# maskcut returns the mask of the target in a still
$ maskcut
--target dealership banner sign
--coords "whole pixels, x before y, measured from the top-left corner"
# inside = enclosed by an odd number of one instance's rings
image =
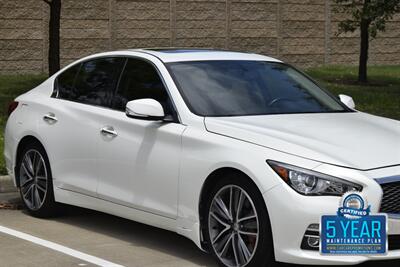
[[[366,199],[361,194],[352,192],[344,195],[336,215],[330,215],[322,216],[321,221],[321,239],[320,250],[321,254],[334,255],[357,255],[386,254],[387,250],[387,216],[384,214],[376,214],[372,215],[370,212],[371,207],[367,205]]]

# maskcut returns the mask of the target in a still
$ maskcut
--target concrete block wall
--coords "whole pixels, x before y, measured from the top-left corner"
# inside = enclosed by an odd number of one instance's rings
[[[256,52],[277,57],[300,67],[307,67],[328,64],[357,64],[358,60],[359,42],[358,33],[337,35],[337,23],[344,18],[343,14],[336,14],[333,10],[335,6],[330,0],[62,0],[61,29],[61,62],[63,66],[76,59],[96,52],[120,49],[144,47],[201,47],[229,49]],[[48,6],[41,0],[0,0],[0,73],[38,73],[47,71]],[[400,16],[396,16],[392,21],[388,22],[386,32],[379,33],[379,37],[371,42],[370,64],[400,64]]]
[[[33,73],[42,72],[43,68],[43,59],[46,55],[44,50],[43,11],[42,3],[35,0],[14,1],[12,0],[0,0],[0,73],[17,72],[26,72]]]

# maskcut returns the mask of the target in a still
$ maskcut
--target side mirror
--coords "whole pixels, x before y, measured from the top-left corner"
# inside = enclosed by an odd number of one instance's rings
[[[145,99],[140,99],[129,101],[126,105],[126,114],[128,117],[145,120],[162,120],[166,117],[165,116],[163,108],[159,102],[153,99],[147,98]]]
[[[347,107],[351,109],[355,109],[355,103],[352,97],[346,95],[340,94],[339,97],[341,102],[347,106]]]

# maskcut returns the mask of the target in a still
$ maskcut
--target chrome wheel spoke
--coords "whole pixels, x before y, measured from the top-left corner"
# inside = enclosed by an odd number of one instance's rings
[[[216,241],[217,242],[220,238],[226,234],[227,234],[230,229],[229,225],[228,227],[227,227],[220,232],[212,241],[212,242],[214,245]]]
[[[23,196],[26,197],[28,196],[28,193],[30,193],[34,185],[32,183],[32,186],[31,184],[25,192],[23,192]]]
[[[240,191],[239,196],[239,198],[236,209],[236,220],[237,222],[240,215],[241,210],[242,210],[244,199],[243,193],[244,192]]]
[[[36,201],[35,194],[35,185],[33,184],[31,189],[30,192],[30,199],[32,206],[32,208],[35,208],[36,206],[35,199]]]
[[[36,178],[36,184],[42,186],[44,188],[46,188],[47,184],[47,181],[45,180],[40,180]]]
[[[27,173],[29,173],[32,177],[34,173],[32,160],[30,156],[29,157],[29,153],[27,153],[24,158],[23,164]]]
[[[27,169],[30,168],[25,165],[28,163],[23,162],[21,165],[23,171],[26,176],[28,176],[28,178],[33,179],[33,177],[32,173]]]
[[[40,206],[42,203],[41,204],[42,200],[40,198],[39,192],[37,186],[35,186],[34,197],[35,195],[35,201],[37,206]]]
[[[27,207],[32,210],[37,210],[41,208],[46,197],[47,191],[47,170],[45,164],[44,157],[36,150],[32,149],[27,151],[23,157],[20,168],[21,192],[22,197]]]
[[[33,178],[29,178],[23,182],[20,186],[22,188],[23,188],[30,185],[34,180]]]
[[[229,247],[229,245],[232,241],[233,237],[233,235],[231,234],[224,244],[224,245],[220,253],[218,254],[221,256],[227,255],[226,254],[226,253]]]
[[[35,165],[35,176],[39,176],[38,175],[43,165],[42,159],[40,157],[39,161],[38,159]]]
[[[233,217],[233,189],[232,186],[229,190],[229,212],[231,216],[232,219]]]
[[[235,266],[240,266],[238,254],[237,243],[236,244],[235,239],[233,235],[232,242],[231,241],[232,245],[232,248],[234,256],[234,260],[236,264]]]
[[[215,205],[216,209],[215,209],[217,213],[227,220],[232,220],[232,217],[226,206],[224,202],[221,198],[222,197],[219,197],[215,199]]]
[[[34,155],[31,156],[32,168],[33,174],[36,174],[36,164],[37,166],[38,157],[36,152],[34,152],[30,153]]]
[[[38,183],[36,184],[36,188],[44,193],[46,193],[46,189],[43,187]]]
[[[47,181],[47,178],[42,176],[36,176],[36,178],[39,182],[40,180],[43,181]]]
[[[210,216],[216,221],[220,224],[226,227],[229,227],[229,223],[222,221],[224,220],[219,217],[214,213],[210,213]]]
[[[253,236],[257,236],[259,234],[256,232],[251,232],[247,231],[239,230],[239,233],[243,235]]]
[[[219,259],[227,266],[232,267],[239,267],[247,265],[251,260],[254,255],[257,246],[259,233],[258,228],[259,227],[257,213],[251,198],[243,189],[235,185],[228,185],[219,190],[214,197],[210,208],[210,212],[208,216],[209,226],[209,234],[211,243],[214,250]]]
[[[238,237],[238,241],[241,254],[243,257],[246,263],[248,261],[251,256],[251,253],[248,248],[241,236],[239,233]]]
[[[244,223],[242,222],[253,220],[257,220],[257,217],[254,215],[249,215],[251,216],[242,217],[244,218],[239,218],[238,221],[240,223]]]

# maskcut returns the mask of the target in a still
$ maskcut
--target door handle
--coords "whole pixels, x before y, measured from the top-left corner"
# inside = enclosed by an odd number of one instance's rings
[[[109,135],[113,136],[113,137],[118,135],[118,134],[114,129],[112,126],[106,126],[102,128],[101,128],[100,132],[102,133],[100,134],[107,136],[111,136]]]
[[[50,124],[53,124],[57,122],[58,120],[55,115],[56,114],[49,112],[51,113],[48,113],[43,116],[43,120]]]

